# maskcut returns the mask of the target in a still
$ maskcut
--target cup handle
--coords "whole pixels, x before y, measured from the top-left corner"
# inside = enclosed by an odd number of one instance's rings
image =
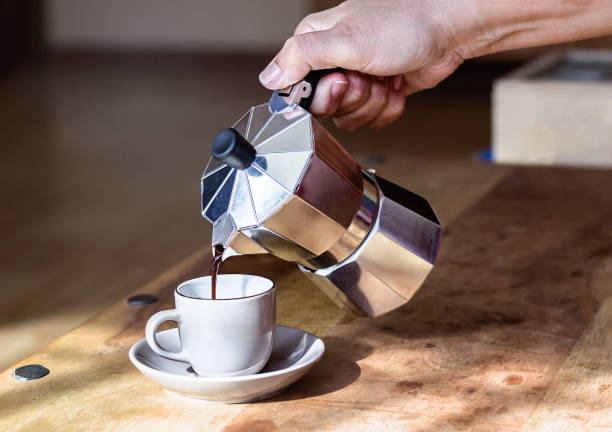
[[[166,358],[185,362],[189,362],[183,346],[179,352],[168,351],[160,346],[156,339],[156,330],[164,321],[174,321],[180,324],[181,320],[181,316],[178,310],[174,309],[172,310],[166,310],[158,312],[151,316],[146,325],[145,333],[147,342],[150,348],[157,354]]]

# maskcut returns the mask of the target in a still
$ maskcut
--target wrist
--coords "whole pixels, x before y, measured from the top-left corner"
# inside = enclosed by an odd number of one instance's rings
[[[612,3],[599,0],[584,0],[573,2],[562,0],[501,0],[497,1],[485,0],[464,0],[453,3],[449,22],[455,51],[464,58],[470,58],[498,52],[535,46],[566,42],[609,34],[612,30]]]

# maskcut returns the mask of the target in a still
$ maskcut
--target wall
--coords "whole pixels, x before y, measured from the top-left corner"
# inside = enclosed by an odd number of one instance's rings
[[[310,0],[226,0],[220,1],[180,0],[45,0],[47,40],[51,49],[150,50],[203,50],[268,51],[278,49],[285,39],[291,35],[296,25],[309,12]]]

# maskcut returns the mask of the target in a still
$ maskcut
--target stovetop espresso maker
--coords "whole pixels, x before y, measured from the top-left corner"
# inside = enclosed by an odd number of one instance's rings
[[[354,159],[308,111],[317,82],[329,71],[313,71],[302,81],[286,89],[274,92],[269,102],[252,107],[231,127],[220,132],[213,141],[211,158],[201,180],[202,216],[213,224],[212,244],[224,247],[223,259],[233,255],[269,253],[286,260],[297,263],[301,271],[341,306],[347,307],[356,313],[376,316],[396,308],[407,302],[422,284],[435,262],[439,247],[441,227],[431,207],[425,199],[380,177],[370,170],[362,169]]]

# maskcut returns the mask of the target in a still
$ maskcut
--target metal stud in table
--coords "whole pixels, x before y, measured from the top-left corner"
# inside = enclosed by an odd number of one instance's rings
[[[131,297],[127,299],[127,303],[130,305],[135,306],[142,306],[150,304],[155,302],[159,299],[154,295],[150,294],[139,294]]]
[[[49,369],[39,364],[32,364],[19,367],[14,371],[14,378],[20,381],[26,381],[35,380],[43,377],[49,374]]]

